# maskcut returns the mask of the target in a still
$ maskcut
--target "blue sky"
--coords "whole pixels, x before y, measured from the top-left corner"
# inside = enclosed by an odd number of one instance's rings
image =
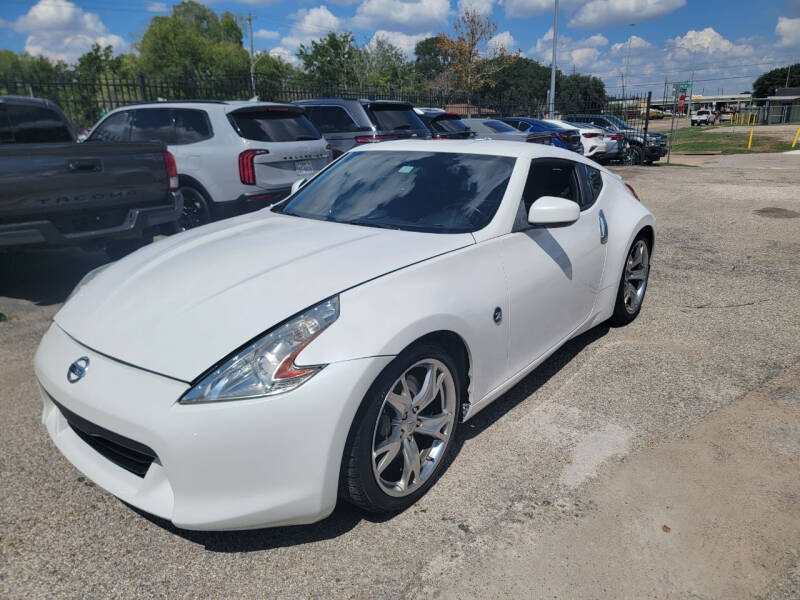
[[[772,67],[800,61],[800,0],[768,0],[759,4],[742,0],[714,1],[684,0],[560,0],[558,67],[601,76],[612,93],[623,83],[620,74],[627,70],[627,88],[661,93],[665,77],[671,81],[688,79],[694,70],[696,94],[748,90],[755,76]],[[552,40],[553,0],[341,0],[288,2],[283,0],[251,0],[206,2],[215,10],[255,15],[255,48],[292,60],[298,45],[331,31],[353,31],[360,43],[367,43],[377,36],[385,37],[412,55],[415,41],[441,31],[450,32],[458,9],[466,6],[492,17],[498,26],[498,35],[493,42],[549,65]],[[168,12],[172,2],[141,0],[1,0],[0,5],[0,47],[73,61],[93,43],[111,44],[120,51],[128,51],[151,17]]]

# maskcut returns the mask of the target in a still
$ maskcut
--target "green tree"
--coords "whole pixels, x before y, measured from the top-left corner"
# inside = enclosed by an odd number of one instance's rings
[[[565,113],[576,112],[596,112],[605,105],[606,97],[605,85],[602,80],[594,76],[578,74],[565,75],[558,70],[557,74],[556,97],[556,106],[558,110]]]
[[[414,67],[417,75],[423,81],[433,82],[452,64],[452,55],[443,48],[440,41],[440,38],[437,36],[424,39],[417,43],[415,47],[415,52],[416,58]]]
[[[410,84],[412,79],[412,65],[408,63],[402,50],[392,44],[386,39],[382,37],[378,37],[361,49],[360,53],[361,67],[358,71],[361,73],[360,82],[368,85],[383,87],[392,85],[399,86]]]
[[[352,33],[348,32],[340,34],[331,31],[323,38],[312,41],[310,46],[301,43],[296,55],[301,61],[310,82],[315,85],[323,87],[333,86],[340,87],[352,87],[360,78],[359,67],[361,63],[361,52],[356,44]]]
[[[45,81],[58,79],[68,73],[68,66],[62,61],[54,61],[42,56],[32,56],[26,53],[16,53],[10,50],[0,50],[0,79],[10,81]]]
[[[777,88],[787,87],[787,71],[788,73],[788,87],[800,86],[800,63],[796,63],[786,67],[782,67],[771,70],[759,76],[755,81],[753,87],[753,97],[758,98],[763,98],[774,95]]]
[[[242,32],[230,13],[224,13],[221,19],[210,9],[192,0],[187,0],[173,7],[172,15],[167,17],[154,17],[137,45],[140,54],[138,65],[143,73],[164,78],[183,79],[197,79],[207,77],[245,77],[249,71],[249,56],[241,44]]]

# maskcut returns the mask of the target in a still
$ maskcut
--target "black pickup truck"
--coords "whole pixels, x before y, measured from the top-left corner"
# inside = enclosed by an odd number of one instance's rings
[[[111,258],[116,258],[150,241],[161,225],[174,223],[182,213],[183,200],[178,189],[178,178],[174,158],[159,142],[134,142],[81,144],[76,142],[72,128],[59,107],[48,100],[0,95],[0,247],[46,245],[80,245],[90,249],[105,248]]]

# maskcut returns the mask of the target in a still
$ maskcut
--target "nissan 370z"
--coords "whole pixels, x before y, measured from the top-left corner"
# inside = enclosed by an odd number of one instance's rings
[[[442,141],[418,140],[366,145],[348,152],[275,206],[166,238],[86,275],[55,317],[38,350],[34,363],[44,405],[42,421],[58,449],[85,475],[127,503],[188,529],[223,530],[315,522],[331,514],[339,497],[376,513],[403,510],[422,496],[443,473],[461,424],[509,389],[569,339],[603,322],[625,325],[638,317],[645,294],[654,239],[654,218],[619,177],[575,153],[547,146],[486,140]]]

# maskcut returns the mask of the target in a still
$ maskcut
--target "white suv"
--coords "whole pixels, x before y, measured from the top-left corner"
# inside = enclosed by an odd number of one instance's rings
[[[176,158],[180,186],[184,199],[184,211],[178,225],[180,229],[188,229],[212,221],[255,210],[276,202],[288,194],[294,181],[311,176],[330,162],[331,152],[327,142],[305,115],[302,106],[261,102],[217,101],[180,101],[131,105],[112,111],[94,126],[86,141],[162,141]]]

